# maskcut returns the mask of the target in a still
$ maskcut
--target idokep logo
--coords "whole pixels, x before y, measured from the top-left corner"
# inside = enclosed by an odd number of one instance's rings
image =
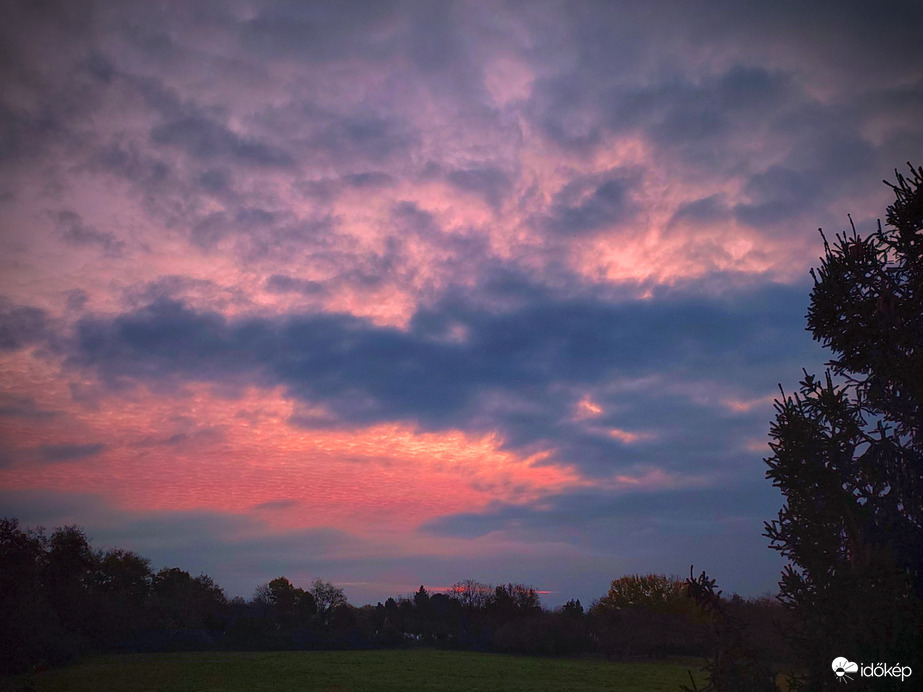
[[[844,657],[837,657],[831,663],[832,668],[839,681],[844,682],[853,679],[853,674],[859,673],[860,677],[879,678],[890,677],[900,678],[902,682],[912,674],[911,666],[893,665],[884,663],[860,664],[850,661]]]
[[[833,670],[839,680],[844,681],[853,679],[852,678],[849,673],[856,673],[858,670],[858,664],[849,661],[843,657],[838,657],[833,660],[832,665]]]

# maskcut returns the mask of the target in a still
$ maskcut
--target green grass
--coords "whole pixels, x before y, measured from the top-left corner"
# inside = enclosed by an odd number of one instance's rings
[[[0,690],[32,689],[36,692],[125,690],[177,692],[212,690],[251,692],[278,690],[321,690],[333,692],[423,691],[452,692],[554,690],[573,692],[596,690],[616,692],[675,692],[690,680],[686,670],[692,669],[700,687],[704,679],[696,661],[625,663],[557,658],[541,658],[436,650],[387,650],[383,651],[138,654],[99,657],[63,668],[14,678],[0,684]]]

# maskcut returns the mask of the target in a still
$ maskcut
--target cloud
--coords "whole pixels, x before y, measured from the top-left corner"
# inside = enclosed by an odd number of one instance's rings
[[[305,295],[316,295],[324,292],[324,286],[322,282],[300,279],[293,277],[277,274],[270,276],[266,283],[266,289],[271,292],[276,293],[299,293]]]
[[[225,431],[220,427],[201,427],[197,428],[193,425],[180,423],[180,431],[165,437],[147,436],[132,443],[133,446],[141,448],[150,448],[164,446],[178,448],[195,445],[200,446],[224,442],[226,438]]]
[[[343,176],[343,181],[353,188],[363,189],[388,186],[394,181],[393,176],[383,172],[375,171],[368,171],[364,172],[347,174]]]
[[[83,310],[90,300],[89,294],[85,291],[76,287],[66,292],[66,308],[68,311],[79,312]]]
[[[112,257],[122,256],[126,243],[117,239],[113,233],[100,231],[94,227],[84,224],[79,214],[69,210],[62,210],[51,214],[60,235],[67,243],[73,246],[97,246],[104,250],[106,255]]]
[[[253,137],[243,136],[233,132],[224,125],[206,117],[189,115],[155,126],[151,131],[151,139],[153,143],[171,145],[181,148],[195,157],[202,159],[224,158],[250,165],[273,167],[288,167],[294,164],[292,157],[285,151]]]
[[[778,493],[765,484],[756,484],[751,481],[731,487],[677,488],[633,491],[615,494],[585,491],[547,496],[536,502],[519,505],[496,503],[484,511],[444,516],[426,523],[421,529],[438,535],[473,538],[497,531],[502,531],[525,540],[546,541],[557,535],[578,535],[580,541],[592,544],[604,540],[603,533],[617,534],[622,531],[639,532],[652,526],[669,533],[698,533],[704,524],[710,524],[713,531],[720,531],[721,522],[745,520],[755,527],[761,527],[763,521],[780,507]],[[599,525],[603,520],[607,528]]]
[[[727,220],[730,214],[725,201],[721,195],[714,194],[688,202],[684,202],[678,206],[669,223],[670,227],[686,224],[705,225],[710,225]]]
[[[43,420],[53,418],[62,415],[62,411],[56,410],[49,410],[42,408],[32,397],[22,397],[4,394],[0,394],[0,417],[12,417],[36,420]]]
[[[512,184],[506,173],[496,167],[489,166],[485,167],[461,169],[452,171],[447,175],[447,179],[450,184],[463,191],[473,193],[483,198],[486,203],[495,208],[502,206],[512,188]]]
[[[102,443],[92,443],[88,444],[73,444],[45,445],[41,446],[36,449],[38,455],[42,461],[49,462],[66,462],[78,460],[97,455],[105,449],[106,445]]]
[[[400,152],[405,152],[413,142],[413,138],[406,132],[397,119],[367,113],[331,114],[326,113],[315,119],[316,128],[308,143],[309,151],[321,151],[337,157],[355,161],[360,160],[374,162],[381,162]]]
[[[636,207],[631,198],[631,190],[637,186],[638,172],[614,170],[605,175],[586,180],[574,180],[556,194],[546,226],[554,233],[564,235],[569,234],[578,235],[619,225],[630,219]]]
[[[394,39],[385,31],[378,34],[379,40],[369,40],[369,33],[376,34],[376,28],[387,29],[387,24],[397,11],[399,5],[362,2],[334,10],[332,6],[282,2],[266,4],[259,8],[255,16],[241,25],[244,48],[255,51],[259,55],[269,57],[275,56],[321,62],[338,58],[346,51],[367,58],[382,58]]]
[[[112,142],[102,146],[91,156],[90,165],[93,169],[113,174],[151,190],[165,182],[171,171],[169,165],[162,159],[140,151],[137,145]]]
[[[69,354],[69,365],[91,368],[112,385],[125,382],[234,381],[262,386],[282,386],[297,400],[323,406],[340,423],[363,426],[385,421],[411,421],[427,429],[500,430],[510,446],[560,448],[569,461],[603,468],[641,458],[606,430],[589,430],[570,421],[572,407],[587,388],[600,390],[603,408],[611,403],[624,410],[620,418],[599,420],[612,428],[647,427],[643,419],[632,419],[618,393],[618,383],[648,377],[664,384],[674,378],[721,382],[738,397],[772,390],[782,369],[815,358],[809,342],[794,348],[787,335],[801,326],[803,310],[791,301],[801,290],[777,286],[714,299],[671,296],[667,299],[610,303],[590,298],[558,299],[547,296],[494,314],[462,301],[441,303],[415,314],[408,330],[376,326],[348,315],[312,314],[228,319],[214,312],[194,310],[166,297],[115,318],[84,317],[78,323]],[[655,422],[669,431],[679,421],[702,419],[701,425],[684,425],[681,430],[702,430],[702,448],[708,448],[709,411],[698,411],[695,399],[662,385],[632,393],[628,410],[664,412]],[[300,283],[276,280],[277,288],[304,289]],[[658,450],[658,457],[669,458],[671,446]],[[460,339],[445,339],[454,328]]]
[[[210,279],[201,279],[179,274],[165,274],[152,281],[131,284],[125,287],[119,301],[128,308],[136,309],[162,299],[182,301],[191,306],[204,305],[219,311],[251,306],[252,302],[249,296],[238,286],[229,286]]]
[[[49,334],[49,318],[44,310],[32,307],[16,305],[0,295],[0,351],[8,351],[17,350],[29,345],[39,342]]]

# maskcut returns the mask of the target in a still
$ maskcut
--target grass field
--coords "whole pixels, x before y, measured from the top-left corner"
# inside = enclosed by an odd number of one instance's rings
[[[33,690],[37,692],[69,692],[121,690],[185,692],[194,690],[253,691],[289,690],[360,691],[409,691],[468,692],[500,690],[582,691],[603,690],[614,692],[675,692],[690,680],[687,670],[692,669],[700,687],[704,679],[697,661],[615,663],[606,661],[541,658],[435,650],[387,650],[381,651],[136,654],[100,657],[64,668],[10,679],[0,684],[2,690]]]

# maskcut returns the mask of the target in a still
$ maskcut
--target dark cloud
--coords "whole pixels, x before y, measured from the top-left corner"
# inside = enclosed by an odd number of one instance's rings
[[[244,46],[265,57],[277,56],[302,59],[309,61],[324,61],[339,58],[344,52],[369,58],[380,58],[393,45],[387,31],[377,32],[375,27],[382,27],[397,10],[398,4],[363,1],[343,6],[333,3],[274,2],[263,5],[255,16],[241,27]],[[370,40],[370,35],[382,37]]]
[[[367,190],[372,191],[390,186],[395,183],[396,178],[390,174],[378,171],[364,171],[356,173],[349,173],[336,177],[327,177],[297,182],[294,187],[301,194],[315,202],[327,204],[334,200],[345,192],[353,190]]]
[[[62,125],[55,114],[48,112],[28,113],[0,106],[0,161],[6,161],[36,155],[40,148],[41,143],[57,137],[62,129]]]
[[[615,91],[608,95],[613,110],[608,125],[616,130],[639,128],[657,144],[666,147],[678,147],[681,154],[696,161],[707,154],[707,149],[720,148],[722,158],[730,154],[726,148],[733,140],[728,138],[740,132],[752,132],[753,121],[765,117],[766,110],[778,110],[799,97],[790,90],[791,75],[771,72],[764,69],[735,65],[722,74],[699,81],[693,76],[626,92]]]
[[[196,245],[202,248],[206,248],[213,247],[231,231],[230,226],[231,222],[226,213],[220,212],[213,212],[199,220],[192,228],[190,234],[190,240]]]
[[[252,305],[250,299],[240,287],[223,285],[209,279],[200,279],[178,274],[166,274],[153,281],[128,285],[121,296],[122,303],[131,308],[137,308],[159,300],[166,299],[196,303],[205,303],[213,308],[222,310],[232,306],[239,307]]]
[[[408,156],[418,143],[419,127],[400,108],[374,107],[368,103],[338,106],[309,99],[295,98],[285,103],[263,109],[249,119],[253,126],[267,133],[286,132],[287,136],[284,147],[308,166],[322,161],[336,172],[335,178],[344,177],[343,182],[349,185],[380,181],[348,177],[373,170],[390,176],[397,169],[393,167],[408,160]],[[329,185],[334,180],[324,180]]]
[[[764,172],[754,175],[747,181],[744,191],[754,201],[735,205],[734,212],[737,218],[744,223],[759,227],[772,226],[799,214],[818,199],[824,180],[818,176],[803,173],[779,166],[774,166]]]
[[[756,526],[778,511],[780,497],[772,487],[764,483],[758,485],[751,481],[729,487],[702,487],[643,490],[622,493],[578,492],[543,497],[540,501],[524,504],[495,503],[484,511],[444,516],[429,522],[420,528],[436,535],[474,538],[499,530],[531,540],[548,540],[549,535],[583,533],[581,541],[593,543],[600,539],[597,523],[603,519],[613,534],[625,529],[637,531],[648,525],[667,527],[674,532],[698,533],[702,524],[711,524],[717,530],[723,520],[744,518]]]
[[[236,379],[256,384],[285,386],[291,395],[307,402],[322,402],[339,422],[362,425],[389,420],[410,420],[432,430],[456,427],[502,430],[511,446],[532,446],[540,442],[564,450],[570,460],[591,465],[637,460],[617,439],[567,423],[579,395],[561,395],[626,379],[655,376],[664,383],[673,378],[723,382],[739,391],[764,393],[772,390],[782,367],[814,357],[808,340],[799,348],[789,338],[802,324],[801,290],[779,287],[755,289],[731,297],[609,303],[587,298],[534,300],[515,309],[492,313],[458,300],[417,312],[408,331],[376,326],[351,316],[323,314],[229,320],[215,313],[191,310],[179,302],[163,299],[114,319],[86,318],[79,321],[69,363],[95,369],[107,382],[188,380],[221,381]],[[709,413],[678,400],[670,390],[632,393],[638,411],[663,411],[654,421],[630,420],[637,425],[670,429],[681,421],[700,420],[707,431]],[[686,439],[670,438],[656,452],[667,464],[676,444],[708,443],[706,431],[689,438],[691,426],[682,426]],[[444,338],[454,328],[461,329],[461,341]],[[300,284],[279,278],[276,283],[296,290]],[[613,406],[625,405],[614,394]]]
[[[226,437],[224,429],[220,427],[207,426],[203,427],[196,427],[192,424],[185,424],[181,421],[179,427],[186,429],[165,437],[147,436],[132,443],[135,447],[146,448],[163,446],[172,447],[179,447],[194,444],[211,444],[223,441]]]
[[[396,227],[401,231],[420,236],[432,235],[439,232],[438,226],[432,214],[411,201],[399,201],[392,207],[392,218]]]
[[[274,167],[291,167],[295,162],[289,153],[264,141],[234,133],[221,123],[203,116],[188,115],[154,127],[151,131],[151,139],[153,143],[171,145],[183,149],[193,156],[202,159],[223,158],[247,165]]]
[[[496,167],[486,165],[486,167],[463,169],[452,171],[447,176],[448,182],[460,190],[478,195],[488,204],[495,208],[500,208],[512,189],[512,182],[505,172]]]
[[[755,177],[770,174],[771,167],[787,168],[796,178],[785,193],[740,200],[739,220],[764,228],[826,211],[824,200],[861,193],[859,176],[876,169],[884,175],[902,153],[866,139],[890,120],[897,129],[900,119],[888,114],[890,97],[905,104],[894,111],[913,112],[907,85],[920,83],[923,65],[919,50],[900,65],[885,69],[881,47],[900,35],[908,39],[923,26],[921,9],[898,1],[887,9],[848,2],[843,12],[821,4],[807,9],[784,2],[769,8],[757,3],[712,4],[706,9],[680,3],[669,5],[670,22],[664,24],[650,8],[586,5],[559,18],[554,29],[536,24],[552,44],[573,47],[556,61],[553,48],[533,57],[539,63],[555,66],[536,82],[526,112],[531,122],[556,144],[587,156],[599,150],[609,134],[640,136],[652,149],[659,166],[721,182],[747,173]],[[722,45],[721,55],[700,63],[685,62],[703,45]],[[877,46],[867,40],[872,34],[891,37]],[[903,15],[909,24],[898,26],[893,18]],[[904,150],[920,148],[904,139]]]
[[[300,279],[283,275],[275,274],[266,281],[266,290],[275,293],[298,293],[311,296],[321,294],[325,291],[323,283],[315,281]]]
[[[309,144],[311,149],[326,151],[349,159],[359,158],[375,162],[384,160],[399,152],[405,152],[413,142],[413,138],[393,119],[369,114],[356,114],[336,118],[322,125]]]
[[[66,292],[66,308],[70,311],[79,312],[83,310],[90,300],[89,294],[85,291],[81,289],[72,289]]]
[[[701,224],[711,224],[728,219],[730,214],[723,196],[717,194],[681,204],[671,218],[669,225],[672,227],[682,223]]]
[[[227,190],[230,185],[230,174],[226,170],[214,168],[209,168],[201,173],[198,177],[197,181],[201,188],[209,192],[221,192]]]
[[[289,206],[278,206],[278,199],[261,200],[268,204],[246,204],[237,191],[228,190],[216,195],[222,202],[221,211],[205,211],[194,193],[182,203],[186,208],[179,220],[171,219],[171,225],[178,225],[188,233],[188,239],[197,249],[219,254],[225,247],[218,247],[223,241],[234,258],[243,263],[267,260],[285,265],[310,259],[317,265],[327,264],[336,271],[355,257],[355,254],[339,253],[336,248],[340,240],[338,233],[339,219],[319,209],[309,209],[304,216],[297,216]],[[301,189],[308,194],[335,195],[331,190],[305,189],[312,186],[301,184]]]
[[[76,444],[46,445],[38,447],[36,451],[41,461],[50,462],[73,461],[97,455],[105,449],[106,445],[102,443],[91,443],[89,444]]]
[[[0,295],[0,350],[16,350],[41,341],[49,334],[49,319],[45,311],[34,307],[16,305]]]
[[[104,250],[107,256],[118,257],[122,255],[126,244],[117,238],[114,233],[101,231],[92,226],[85,224],[78,213],[68,210],[62,210],[51,214],[53,220],[61,237],[69,244],[73,246],[96,246]]]
[[[238,234],[236,250],[243,261],[271,260],[289,263],[302,258],[309,258],[319,265],[327,264],[336,269],[354,260],[354,256],[347,253],[340,253],[331,249],[336,243],[336,230],[340,222],[334,217],[321,215],[313,217],[297,219],[285,214],[278,223],[266,226],[252,226],[237,229],[246,231]]]
[[[605,175],[587,180],[578,179],[568,184],[555,196],[546,225],[553,233],[563,235],[579,235],[616,226],[628,220],[636,209],[631,197],[631,192],[638,184],[638,174],[634,171],[624,171],[614,170]]]
[[[44,420],[57,417],[62,415],[62,411],[42,409],[32,398],[0,394],[0,417],[14,417],[35,420]]]
[[[394,182],[394,177],[384,172],[376,171],[367,171],[363,172],[348,174],[343,177],[343,181],[351,187],[360,189],[382,187],[388,186]]]
[[[137,146],[130,144],[122,144],[113,142],[101,147],[91,156],[90,165],[93,169],[111,174],[145,187],[150,191],[165,182],[170,172],[170,166],[162,159],[140,151]]]

